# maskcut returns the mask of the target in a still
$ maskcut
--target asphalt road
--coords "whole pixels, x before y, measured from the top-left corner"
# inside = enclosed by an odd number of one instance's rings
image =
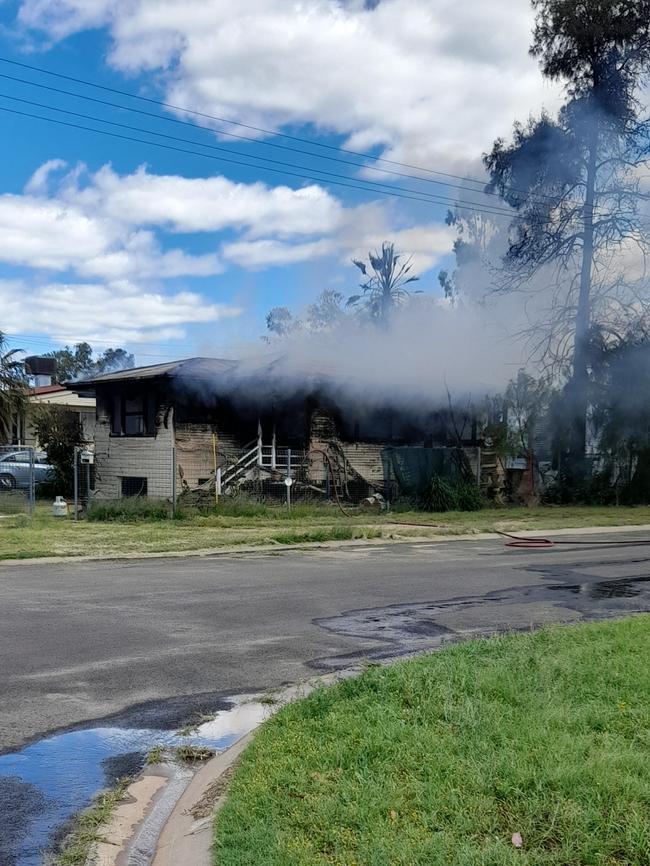
[[[170,719],[187,717],[192,709],[218,707],[218,696],[265,690],[358,661],[437,647],[449,640],[558,621],[565,622],[650,610],[650,546],[596,546],[591,536],[582,547],[563,546],[543,551],[506,550],[500,541],[394,545],[222,557],[0,566],[0,751],[11,749],[43,733],[113,715],[124,723],[167,714]]]

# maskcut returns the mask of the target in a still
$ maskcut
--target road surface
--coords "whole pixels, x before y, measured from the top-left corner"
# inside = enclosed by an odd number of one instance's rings
[[[598,546],[595,537],[583,537],[587,544],[540,551],[506,550],[500,541],[407,544],[195,558],[0,566],[0,751],[9,750],[49,731],[107,717],[120,724],[137,724],[163,716],[172,725],[196,711],[216,708],[219,696],[266,690],[359,661],[437,647],[451,640],[498,631],[650,610],[650,546]],[[636,536],[611,536],[618,541]]]

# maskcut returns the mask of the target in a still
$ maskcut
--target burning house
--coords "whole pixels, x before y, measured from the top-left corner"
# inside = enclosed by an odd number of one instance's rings
[[[302,372],[300,377],[287,375],[279,359],[249,362],[207,358],[195,358],[106,374],[68,385],[77,392],[96,396],[95,459],[95,498],[108,499],[138,495],[160,498],[214,492],[216,485],[222,494],[262,485],[266,492],[283,492],[285,479],[290,475],[297,491],[355,500],[377,492],[390,499],[399,493],[414,493],[421,482],[435,472],[452,474],[461,471],[488,487],[495,464],[480,438],[475,418],[433,406],[407,404],[365,388],[354,389],[350,382],[322,371]]]

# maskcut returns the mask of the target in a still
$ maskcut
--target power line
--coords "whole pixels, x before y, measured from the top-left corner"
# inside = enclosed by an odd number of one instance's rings
[[[182,113],[246,129],[272,137],[284,139],[373,161],[460,181],[475,183],[485,187],[486,180],[458,175],[404,162],[389,159],[365,152],[358,151],[260,127],[194,110],[91,81],[0,56],[0,61],[36,72],[137,100]],[[511,188],[514,193],[530,194],[524,190]],[[552,197],[538,193],[540,197],[552,200]],[[255,139],[248,139],[258,143],[270,145],[270,142],[259,142]],[[232,135],[221,130],[215,131]],[[161,120],[171,120],[162,116]],[[128,110],[127,106],[119,106]]]
[[[0,92],[0,98],[8,99],[12,101],[51,111],[57,112],[99,123],[103,123],[143,134],[155,136],[220,152],[238,155],[240,154],[231,148],[191,140],[144,128],[58,107],[6,94]],[[455,205],[464,204],[483,209],[487,212],[513,217],[512,210],[491,204],[484,205],[480,202],[451,198],[434,193],[429,193],[406,187],[401,187],[370,180],[363,180],[363,182],[379,187],[417,195],[424,196],[434,204]],[[247,155],[247,158],[285,167],[312,170],[310,166],[286,162],[254,155]],[[330,177],[347,179],[347,176],[317,168],[315,169],[318,173]]]
[[[457,184],[433,178],[373,166],[360,162],[355,162],[326,154],[318,154],[303,149],[251,137],[219,129],[218,134],[261,146],[270,147],[354,167],[376,172],[383,175],[390,175],[459,190],[468,193],[479,192],[485,195],[500,198],[498,193],[486,188],[486,181],[471,181],[483,184],[484,189],[478,190],[468,189],[466,185]],[[107,100],[44,84],[4,73],[0,73],[0,78],[83,100],[152,118],[156,120],[188,127],[203,132],[213,133],[214,131],[204,125],[174,117],[169,117]],[[552,196],[528,192],[528,197],[553,200]],[[513,192],[522,191],[511,188]]]
[[[53,343],[64,343],[73,347],[82,342],[90,342],[86,340],[75,341],[62,337],[58,337],[52,334],[51,337],[14,334],[2,331],[3,336],[12,342],[19,342],[28,344],[38,349],[46,348],[50,351],[59,351],[51,348]],[[141,352],[136,348],[132,348],[129,353],[134,355],[138,358],[153,358],[165,360],[169,358],[171,354],[181,348],[185,344],[181,344],[177,347],[170,347],[170,353],[162,354],[147,352]],[[91,345],[98,345],[102,347],[116,348],[120,348],[115,341],[106,341],[95,339],[90,340]],[[154,343],[148,344],[144,343],[134,345],[159,345]],[[127,340],[124,342],[133,347],[133,345]]]
[[[154,141],[149,141],[118,133],[66,121],[1,106],[0,111],[12,114],[115,138],[191,155],[293,177],[320,183],[326,183],[366,192],[431,204],[445,205],[445,201],[437,201],[425,193],[417,195],[406,195],[387,185],[387,189],[382,189],[377,185],[373,187],[314,176],[266,166],[255,165],[248,162],[187,149]],[[518,219],[517,215],[506,211],[493,211],[489,208],[468,206],[454,202],[455,208],[498,216],[506,216],[510,219]],[[141,130],[146,134],[161,135],[163,134]],[[99,120],[99,122],[114,123],[111,121]],[[315,169],[317,173],[325,174],[321,170]],[[364,183],[375,183],[370,180]],[[196,143],[198,147],[205,145]]]

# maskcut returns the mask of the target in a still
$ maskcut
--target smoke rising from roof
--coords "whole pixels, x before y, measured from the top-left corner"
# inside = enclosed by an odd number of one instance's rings
[[[265,402],[318,393],[332,399],[340,406],[372,406],[424,411],[446,406],[450,395],[454,402],[481,402],[486,395],[501,392],[524,362],[523,346],[512,338],[504,315],[509,305],[501,298],[492,305],[453,306],[430,296],[415,296],[405,306],[395,309],[387,324],[371,324],[354,315],[345,316],[332,329],[314,333],[299,331],[249,355],[229,373],[187,380],[186,386],[206,395],[223,395],[236,400]]]

